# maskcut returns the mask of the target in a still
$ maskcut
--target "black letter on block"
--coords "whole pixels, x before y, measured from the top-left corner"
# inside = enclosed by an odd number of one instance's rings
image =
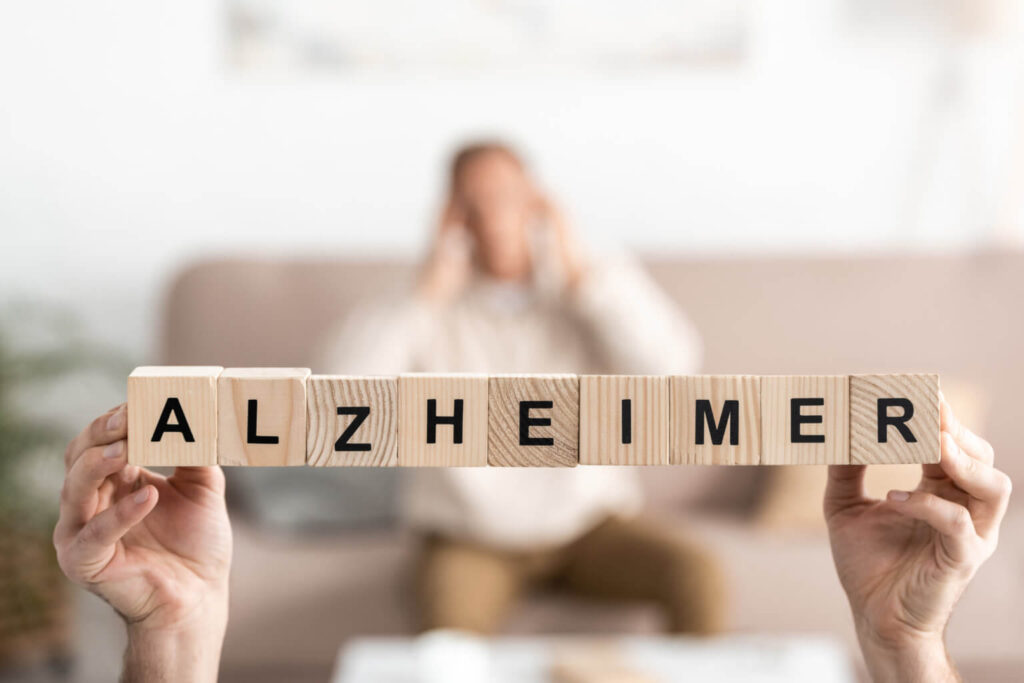
[[[553,437],[530,437],[530,426],[551,426],[551,417],[531,417],[529,413],[533,409],[550,409],[554,406],[552,401],[521,401],[519,405],[519,444],[525,446],[551,446],[555,443]]]
[[[370,414],[370,407],[366,406],[359,406],[347,407],[337,406],[337,415],[344,416],[350,415],[354,417],[352,421],[339,437],[334,446],[334,451],[371,451],[371,443],[350,443],[349,441],[355,434],[363,422],[367,419]]]
[[[151,438],[151,442],[160,442],[164,434],[170,432],[177,432],[182,434],[185,442],[192,443],[195,441],[193,434],[185,417],[182,407],[178,398],[174,397],[169,397],[166,402],[154,432]],[[169,420],[173,413],[176,421],[176,424],[170,424]]]
[[[705,441],[705,431],[704,427],[706,422],[710,430],[713,445],[721,445],[724,439],[726,425],[729,425],[729,444],[734,446],[739,444],[739,400],[725,400],[721,419],[716,425],[710,400],[700,400],[696,401],[696,423],[695,440],[697,445],[703,445]]]
[[[257,434],[257,411],[258,401],[255,399],[248,399],[247,429],[247,443],[254,444],[278,444],[280,439],[276,436],[261,436]]]
[[[792,398],[791,403],[791,443],[825,443],[825,435],[805,435],[801,433],[801,424],[819,424],[823,422],[823,415],[801,415],[801,408],[805,406],[824,406],[824,398]]]
[[[631,399],[623,399],[621,403],[621,422],[622,426],[621,439],[622,444],[627,445],[632,443],[632,422]]]
[[[439,417],[437,414],[437,399],[428,399],[427,432],[427,444],[436,444],[436,429],[438,424],[451,424],[453,427],[453,444],[462,444],[463,440],[463,399],[454,399],[454,414],[450,417]]]
[[[877,402],[878,443],[887,443],[887,426],[894,426],[907,443],[915,443],[917,439],[905,423],[913,418],[914,410],[913,404],[908,398],[879,398]],[[888,410],[889,406],[903,407],[903,414],[899,416],[888,416]]]

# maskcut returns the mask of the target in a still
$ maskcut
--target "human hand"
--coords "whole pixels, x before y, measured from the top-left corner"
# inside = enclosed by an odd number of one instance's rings
[[[421,297],[431,303],[440,304],[452,300],[468,281],[471,269],[470,256],[465,224],[465,214],[460,200],[452,195],[447,201],[442,213],[428,259],[421,275],[418,290]]]
[[[574,288],[583,278],[586,270],[585,261],[580,245],[576,239],[566,215],[550,197],[539,190],[534,191],[534,211],[540,223],[549,227],[553,232],[560,266],[565,278],[565,284],[570,289]]]
[[[221,644],[227,619],[228,576],[232,549],[231,531],[224,499],[224,477],[219,467],[178,467],[169,478],[127,463],[127,408],[123,404],[93,421],[70,443],[65,454],[66,476],[61,495],[59,520],[53,535],[60,567],[68,577],[103,598],[125,619],[129,634],[126,680],[142,680],[175,672],[186,674],[181,680],[215,680]]]
[[[922,481],[913,492],[890,491],[885,501],[866,497],[863,484],[866,466],[830,466],[824,507],[836,569],[851,606],[859,639],[870,671],[876,680],[958,680],[944,647],[943,633],[954,606],[979,567],[991,556],[997,545],[1000,524],[1006,510],[1012,486],[1009,477],[993,467],[994,452],[990,444],[961,425],[943,397],[941,401],[941,462],[922,466]]]

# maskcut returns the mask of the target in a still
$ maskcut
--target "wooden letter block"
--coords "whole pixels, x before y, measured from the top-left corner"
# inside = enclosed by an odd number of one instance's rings
[[[578,458],[579,430],[579,381],[576,375],[512,375],[490,377],[488,399],[488,464],[494,466],[557,467],[576,466]]]
[[[671,464],[728,465],[757,465],[760,461],[761,435],[760,376],[735,375],[731,376],[675,376],[671,378],[671,431],[672,435]]]
[[[849,464],[849,377],[844,376],[765,376],[761,378],[761,401],[762,437],[761,464]]]
[[[306,460],[306,382],[311,370],[303,368],[230,368],[223,371],[218,380],[218,463],[222,465],[247,466],[293,466],[304,465]]]
[[[451,375],[412,374],[398,377],[399,401],[399,465],[409,467],[442,466],[487,466],[488,376],[471,374]]]
[[[667,376],[585,375],[580,377],[580,465],[669,465],[669,384]]]
[[[369,467],[394,466],[398,464],[398,434],[397,379],[393,377],[357,377],[314,375],[307,381],[307,464],[311,466],[365,466]]]
[[[899,464],[934,463],[940,460],[940,439],[939,387],[938,376],[934,374],[893,374],[889,375],[855,375],[850,377],[850,456],[852,464]]]
[[[138,367],[129,375],[127,386],[128,408],[128,462],[135,465],[156,466],[209,466],[217,464],[217,379],[222,371],[221,367]]]

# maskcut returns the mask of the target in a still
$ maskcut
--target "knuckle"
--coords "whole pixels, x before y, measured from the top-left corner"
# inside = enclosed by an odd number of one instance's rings
[[[1013,485],[1010,477],[1002,471],[996,470],[996,488],[1000,498],[1008,498],[1012,492]]]
[[[953,530],[958,534],[966,534],[969,530],[973,529],[973,521],[967,509],[959,506],[953,514],[952,523]]]

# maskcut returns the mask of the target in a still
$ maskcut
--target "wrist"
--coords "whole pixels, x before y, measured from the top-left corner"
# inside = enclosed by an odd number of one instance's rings
[[[226,589],[207,596],[191,613],[174,615],[155,615],[139,621],[129,623],[127,627],[128,642],[125,654],[125,668],[123,680],[127,683],[185,680],[204,682],[217,680],[221,650],[228,619],[227,593]]]
[[[907,680],[912,681],[934,681],[942,683],[961,680],[947,651],[942,634],[924,633],[891,637],[882,637],[874,629],[858,626],[857,633],[866,665],[873,681]]]

